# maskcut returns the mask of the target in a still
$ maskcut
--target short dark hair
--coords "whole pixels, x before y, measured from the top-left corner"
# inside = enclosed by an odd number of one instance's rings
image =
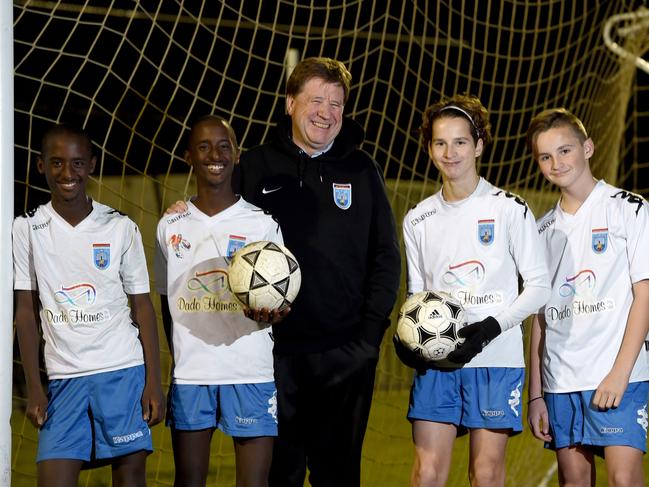
[[[322,79],[328,83],[336,83],[341,85],[344,91],[344,103],[348,101],[351,85],[351,74],[342,62],[331,58],[323,57],[310,57],[304,59],[296,65],[289,78],[286,85],[286,95],[294,97],[300,93],[306,82],[313,78],[318,78]]]
[[[94,146],[90,137],[83,128],[67,123],[59,123],[51,126],[45,131],[41,139],[40,154],[42,155],[45,150],[46,145],[52,137],[66,134],[75,136],[84,139],[87,143],[92,158],[95,154]]]
[[[566,126],[571,128],[582,144],[589,137],[583,124],[578,117],[563,107],[557,108],[547,109],[537,114],[532,120],[529,126],[526,136],[526,142],[529,150],[534,154],[534,144],[539,133],[544,132],[552,128]]]
[[[488,119],[489,115],[487,110],[476,96],[463,94],[459,94],[449,98],[444,98],[427,108],[423,114],[422,123],[419,128],[419,133],[423,150],[427,152],[430,143],[432,139],[432,129],[434,121],[440,118],[463,118],[469,122],[475,144],[481,138],[485,146],[492,142],[491,125]]]
[[[199,124],[204,122],[211,121],[216,122],[221,124],[225,127],[228,132],[230,138],[236,151],[240,151],[239,150],[238,142],[234,130],[228,121],[222,117],[217,115],[211,114],[207,114],[209,115],[204,115],[193,121],[190,127],[187,137],[186,144],[188,148],[194,131]]]

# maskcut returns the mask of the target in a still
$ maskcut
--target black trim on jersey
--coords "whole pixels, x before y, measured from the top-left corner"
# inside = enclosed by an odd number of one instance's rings
[[[36,207],[25,211],[27,212],[20,216],[23,218],[29,218],[34,217],[38,209],[38,207]]]
[[[631,204],[638,204],[635,212],[636,216],[637,216],[644,203],[644,199],[640,196],[634,193],[625,190],[621,190],[616,193],[610,197],[615,199],[619,197],[621,199],[626,200]]]
[[[523,206],[524,208],[524,218],[526,218],[528,211],[528,206],[526,202],[523,198],[516,194],[507,191],[501,190],[499,190],[493,195],[498,196],[503,193],[505,197],[513,199],[515,202]]]

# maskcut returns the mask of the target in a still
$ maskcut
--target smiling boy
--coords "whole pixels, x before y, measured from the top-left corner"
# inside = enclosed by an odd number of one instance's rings
[[[60,486],[76,486],[79,472],[85,462],[98,461],[112,463],[114,485],[145,485],[145,460],[152,447],[149,427],[160,421],[164,412],[159,373],[159,351],[155,314],[149,296],[149,283],[145,257],[138,228],[130,219],[113,209],[92,200],[86,193],[87,181],[96,164],[91,142],[85,131],[66,125],[55,125],[45,132],[37,165],[51,191],[51,201],[15,219],[13,231],[14,280],[16,310],[15,321],[28,391],[26,415],[39,430],[37,460],[39,485],[51,484],[54,478]],[[43,336],[45,364],[49,380],[48,395],[44,394],[39,373],[39,326]]]
[[[589,162],[596,149],[582,123],[575,115],[561,108],[542,111],[532,121],[527,133],[527,142],[543,175],[560,189],[561,196],[556,206],[538,221],[538,229],[543,240],[553,282],[550,300],[534,319],[531,338],[530,380],[528,421],[535,436],[556,451],[560,483],[564,485],[595,485],[594,454],[604,454],[610,485],[644,485],[642,455],[646,451],[649,380],[648,354],[645,342],[649,326],[649,214],[646,201],[641,197],[593,178]]]

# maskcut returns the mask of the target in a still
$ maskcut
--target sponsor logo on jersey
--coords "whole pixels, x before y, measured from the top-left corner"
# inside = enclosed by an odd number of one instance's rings
[[[494,291],[482,293],[475,293],[469,289],[460,289],[452,293],[458,299],[464,307],[479,306],[488,306],[501,303],[503,302],[503,293],[500,291]]]
[[[191,245],[189,241],[183,238],[182,234],[174,234],[169,238],[168,243],[172,248],[177,258],[182,259],[185,252],[191,249]]]
[[[592,250],[597,254],[601,254],[605,252],[607,248],[608,238],[608,228],[599,228],[597,229],[592,229]]]
[[[495,220],[491,219],[484,220],[478,220],[478,239],[482,245],[486,245],[487,246],[492,244],[494,240]]]
[[[443,282],[448,285],[457,287],[468,286],[472,286],[483,281],[485,274],[485,266],[480,260],[469,260],[458,264],[450,265],[449,268],[442,277]]]
[[[642,408],[637,410],[638,417],[635,421],[642,427],[644,431],[646,437],[648,427],[649,425],[649,416],[647,410],[647,404],[645,403]]]
[[[213,269],[201,272],[196,272],[187,282],[186,287],[191,292],[192,296],[179,296],[176,301],[176,306],[179,311],[185,313],[218,312],[227,312],[240,313],[241,309],[240,305],[224,296],[229,290],[227,275],[227,271],[223,269]]]
[[[212,269],[201,272],[197,272],[187,281],[187,287],[190,291],[201,292],[212,295],[219,295],[228,289],[227,271],[220,269]]]
[[[110,264],[110,243],[94,243],[93,246],[93,261],[96,268],[100,270],[104,270],[108,268]]]
[[[346,210],[350,208],[352,203],[352,184],[345,184],[333,183],[333,198],[336,205],[341,209]]]
[[[585,269],[578,272],[577,275],[565,277],[565,281],[559,288],[558,292],[561,297],[582,296],[580,297],[592,296],[596,285],[596,281],[597,281],[595,272],[589,269]]]
[[[508,402],[510,408],[518,418],[519,414],[518,407],[520,405],[520,401],[521,393],[520,389],[522,384],[519,382],[516,387],[516,388],[512,390],[510,394],[510,398]]]
[[[245,246],[246,242],[246,237],[242,236],[233,235],[229,235],[228,247],[227,248],[226,255],[229,259],[236,251]]]
[[[96,299],[96,289],[91,283],[79,283],[71,286],[61,286],[61,289],[55,292],[54,295],[56,302],[61,304],[65,304],[82,308],[92,305]]]
[[[474,288],[483,281],[486,275],[486,269],[483,263],[478,260],[469,260],[458,264],[450,265],[447,271],[443,274],[442,279],[445,285],[456,288],[452,293],[464,306],[470,306],[491,305],[503,302],[503,293],[499,291],[492,291],[480,294],[473,291]]]
[[[564,283],[558,288],[558,294],[563,298],[573,298],[572,303],[566,304],[559,306],[546,306],[545,314],[546,320],[554,322],[570,319],[574,316],[586,315],[600,313],[609,311],[615,308],[615,304],[613,300],[609,298],[597,299],[595,292],[597,279],[595,272],[589,269],[583,269],[573,276],[568,276],[564,278]]]
[[[63,325],[78,326],[92,326],[110,320],[110,312],[106,309],[98,311],[94,311],[90,312],[80,308],[73,308],[66,310],[43,308],[43,316],[47,324],[51,326]]]

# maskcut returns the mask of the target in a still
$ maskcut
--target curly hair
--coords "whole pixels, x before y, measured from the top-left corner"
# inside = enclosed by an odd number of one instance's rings
[[[472,134],[475,144],[481,138],[485,146],[492,142],[491,125],[488,119],[489,115],[487,110],[482,104],[478,98],[472,95],[456,95],[452,97],[443,99],[428,107],[424,112],[419,130],[422,148],[424,152],[428,152],[428,147],[432,139],[432,129],[434,121],[440,118],[463,118],[469,122],[472,130]]]

